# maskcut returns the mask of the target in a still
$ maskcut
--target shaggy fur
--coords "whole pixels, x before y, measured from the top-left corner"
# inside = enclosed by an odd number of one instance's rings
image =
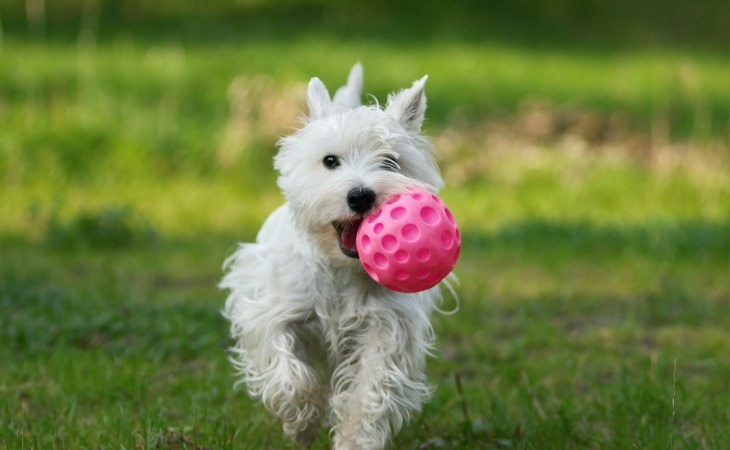
[[[219,286],[230,291],[224,310],[236,342],[231,359],[252,397],[259,399],[270,412],[281,419],[285,433],[306,447],[312,444],[324,424],[332,427],[333,448],[340,450],[381,449],[431,394],[424,375],[425,360],[434,340],[429,316],[441,299],[439,287],[413,294],[396,293],[377,284],[367,275],[353,251],[351,238],[360,220],[390,196],[415,185],[436,192],[443,184],[432,156],[432,146],[419,134],[426,107],[425,77],[413,83],[411,88],[390,95],[384,109],[377,105],[359,105],[363,71],[358,63],[351,71],[347,84],[339,89],[332,100],[320,79],[312,78],[306,96],[310,112],[301,129],[280,141],[274,167],[281,173],[277,183],[288,201],[268,217],[254,243],[241,244],[225,264],[226,274]],[[364,189],[374,192],[374,202],[353,206],[352,193]]]

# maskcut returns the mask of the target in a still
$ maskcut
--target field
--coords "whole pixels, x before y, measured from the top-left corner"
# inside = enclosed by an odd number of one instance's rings
[[[392,31],[385,21],[342,38],[349,22],[335,14],[332,27],[291,27],[291,17],[270,10],[270,28],[255,19],[225,20],[211,12],[207,26],[174,27],[188,16],[157,22],[115,22],[86,10],[80,23],[54,22],[51,7],[43,35],[0,8],[0,266],[0,449],[295,449],[281,434],[279,424],[234,384],[233,370],[226,358],[228,328],[220,313],[226,295],[217,289],[222,262],[239,241],[252,240],[264,218],[282,202],[271,163],[277,138],[297,125],[307,79],[317,75],[334,91],[358,59],[365,68],[365,89],[383,103],[387,94],[429,73],[426,132],[434,139],[447,186],[441,193],[461,226],[464,247],[459,264],[458,313],[434,315],[440,354],[427,363],[435,397],[393,442],[398,449],[726,449],[730,441],[730,62],[711,26],[685,26],[698,39],[683,47],[645,40],[633,48],[595,22],[595,35],[579,46],[564,34],[535,46],[543,29],[512,39],[506,23],[493,34],[441,29]],[[329,448],[326,431],[313,448]],[[455,309],[458,301],[447,296],[445,311]]]

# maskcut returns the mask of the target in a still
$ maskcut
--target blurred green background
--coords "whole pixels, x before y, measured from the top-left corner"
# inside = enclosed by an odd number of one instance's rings
[[[441,355],[429,361],[429,378],[436,388],[433,401],[393,442],[395,449],[449,448],[726,448],[730,439],[730,37],[729,2],[529,0],[506,2],[365,2],[321,0],[222,1],[3,0],[0,13],[0,449],[97,448],[294,448],[280,433],[278,423],[237,388],[224,350],[231,344],[220,312],[225,296],[215,288],[223,261],[239,241],[252,240],[267,214],[282,202],[271,163],[277,138],[299,126],[307,80],[318,75],[333,93],[357,60],[365,67],[365,92],[380,100],[429,73],[426,133],[433,138],[447,187],[441,192],[460,224],[465,243],[458,269],[461,312],[433,317]],[[325,432],[314,448],[329,448]]]

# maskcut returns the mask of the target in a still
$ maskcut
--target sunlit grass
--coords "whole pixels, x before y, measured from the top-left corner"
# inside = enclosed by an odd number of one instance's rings
[[[237,76],[264,73],[282,86],[305,82],[310,76],[319,76],[333,89],[343,82],[350,65],[361,59],[366,69],[366,91],[383,101],[387,92],[404,87],[428,72],[429,130],[437,130],[464,114],[474,122],[486,117],[518,115],[526,100],[544,100],[559,105],[573,105],[577,112],[592,110],[623,116],[631,128],[658,134],[660,138],[727,139],[729,115],[727,77],[730,67],[724,55],[638,50],[585,52],[568,49],[533,49],[496,42],[445,42],[397,45],[376,39],[335,41],[328,36],[306,35],[295,41],[270,39],[252,41],[195,44],[136,40],[129,36],[101,42],[92,50],[79,50],[73,41],[54,41],[43,44],[6,39],[0,76],[0,97],[6,106],[3,113],[0,170],[11,180],[53,170],[55,164],[74,173],[92,172],[109,159],[120,172],[151,164],[161,169],[210,170],[229,114],[228,89]]]

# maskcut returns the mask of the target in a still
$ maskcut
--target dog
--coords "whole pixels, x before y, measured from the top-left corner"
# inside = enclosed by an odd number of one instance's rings
[[[426,357],[433,352],[435,336],[429,318],[443,298],[439,286],[418,293],[399,293],[383,287],[368,276],[359,261],[355,238],[360,222],[391,196],[416,186],[435,193],[444,185],[434,158],[434,148],[421,133],[426,107],[425,86],[427,75],[413,83],[411,87],[389,95],[385,106],[360,104],[364,73],[359,63],[352,68],[346,84],[331,98],[324,84],[315,76],[306,88],[309,113],[300,129],[279,141],[273,167],[280,173],[277,183],[287,201],[266,219],[254,242],[241,244],[224,264],[225,274],[219,286],[229,291],[224,310],[235,344],[229,355],[250,396],[260,400],[267,410],[282,421],[284,432],[306,448],[318,438],[322,426],[330,426],[333,449],[340,450],[384,449],[407,420],[417,413],[432,392],[424,373]]]

